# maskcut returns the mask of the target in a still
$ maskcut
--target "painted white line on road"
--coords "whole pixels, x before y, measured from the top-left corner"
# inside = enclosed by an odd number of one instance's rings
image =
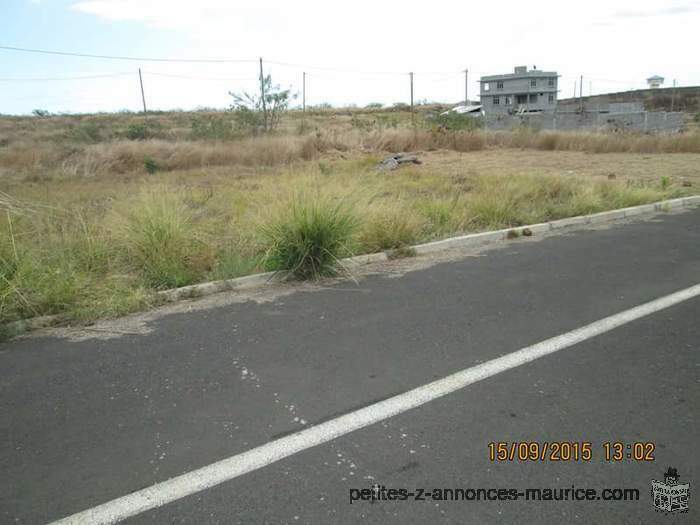
[[[239,454],[116,499],[57,521],[53,524],[110,524],[177,500],[217,485],[266,466],[297,453],[417,407],[499,373],[512,369],[599,335],[636,320],[700,295],[700,284],[691,287],[594,322],[582,327],[473,367],[455,373],[444,378],[282,438]]]

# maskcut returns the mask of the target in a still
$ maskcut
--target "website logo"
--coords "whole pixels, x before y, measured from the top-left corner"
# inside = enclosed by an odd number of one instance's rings
[[[664,481],[652,480],[651,485],[652,489],[651,491],[653,503],[656,511],[665,513],[688,512],[689,504],[689,483],[679,483],[679,476],[676,468],[669,467],[667,471],[664,475]]]

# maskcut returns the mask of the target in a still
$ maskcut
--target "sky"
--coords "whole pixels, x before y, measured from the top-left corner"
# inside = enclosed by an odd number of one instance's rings
[[[148,109],[228,108],[232,101],[229,92],[256,91],[260,56],[274,83],[302,95],[302,73],[306,72],[306,104],[363,105],[374,101],[388,104],[410,101],[410,72],[414,72],[414,100],[453,102],[463,100],[467,68],[469,99],[477,99],[480,75],[508,73],[518,64],[559,73],[560,98],[571,97],[583,74],[583,95],[645,87],[645,79],[653,74],[666,77],[666,85],[700,85],[700,35],[700,0],[592,0],[582,3],[543,0],[528,3],[506,0],[494,4],[433,0],[429,2],[358,0],[343,3],[315,0],[248,2],[225,0],[0,0],[0,46],[136,58],[132,61],[42,54],[0,49],[0,114],[27,114],[38,108],[53,112],[138,111],[142,106],[138,72],[141,67]],[[173,60],[227,60],[218,63],[149,61],[145,58],[165,58]]]

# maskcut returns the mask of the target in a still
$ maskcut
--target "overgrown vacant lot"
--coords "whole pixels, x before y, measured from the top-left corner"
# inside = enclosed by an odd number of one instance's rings
[[[272,136],[242,137],[226,124],[225,116],[176,114],[153,117],[120,116],[0,119],[0,322],[60,312],[70,319],[85,321],[144,308],[154,303],[156,290],[216,279],[230,278],[262,270],[287,270],[301,279],[336,271],[335,261],[347,255],[397,248],[458,233],[513,226],[656,201],[696,192],[700,186],[700,139],[696,134],[671,137],[576,134],[550,134],[522,131],[495,134],[408,126],[405,114],[368,113],[363,115],[311,115],[302,130],[298,115],[283,123],[283,129]],[[424,164],[378,173],[374,165],[389,151],[416,150]]]

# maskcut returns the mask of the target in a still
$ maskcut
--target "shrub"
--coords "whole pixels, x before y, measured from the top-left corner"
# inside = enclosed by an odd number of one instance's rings
[[[352,239],[358,225],[357,219],[349,206],[343,200],[335,202],[327,198],[302,194],[295,197],[272,219],[259,228],[264,248],[263,265],[268,270],[285,272],[298,279],[314,279],[324,276],[337,274],[341,266],[340,259],[352,254]]]
[[[256,134],[260,132],[274,131],[280,123],[281,115],[287,110],[290,100],[296,98],[289,89],[285,90],[281,89],[279,85],[273,85],[271,75],[266,75],[261,80],[263,85],[264,97],[255,93],[242,92],[242,93],[229,92],[234,101],[230,109],[233,113],[234,118],[238,127],[241,131]]]
[[[361,131],[368,131],[372,129],[375,125],[375,121],[371,119],[364,119],[356,115],[352,115],[351,120],[351,125],[352,127]]]
[[[127,128],[125,132],[125,136],[130,140],[145,140],[147,137],[147,127],[145,123],[139,123],[135,124],[130,124]]]
[[[230,140],[236,136],[234,129],[233,123],[230,119],[214,116],[208,116],[193,119],[191,125],[191,138],[196,139],[221,140]]]
[[[148,122],[133,123],[129,125],[124,133],[125,137],[130,140],[144,140],[161,137],[163,134],[162,124],[158,121],[150,121]]]
[[[454,131],[473,130],[481,128],[483,124],[480,117],[471,116],[466,114],[461,114],[453,111],[449,111],[438,115],[431,121],[433,124],[445,129]]]
[[[333,170],[332,169],[326,162],[319,162],[318,165],[319,170],[322,175],[327,176],[331,175]]]
[[[147,173],[152,174],[156,173],[160,168],[156,160],[149,156],[144,157],[144,166],[147,172]]]
[[[390,115],[382,115],[380,114],[376,116],[376,121],[377,127],[381,130],[385,128],[390,128],[397,129],[399,122],[396,116]]]
[[[89,121],[77,125],[71,128],[68,134],[69,139],[78,142],[89,143],[93,144],[98,142],[102,139],[101,134],[101,127],[95,122]]]

